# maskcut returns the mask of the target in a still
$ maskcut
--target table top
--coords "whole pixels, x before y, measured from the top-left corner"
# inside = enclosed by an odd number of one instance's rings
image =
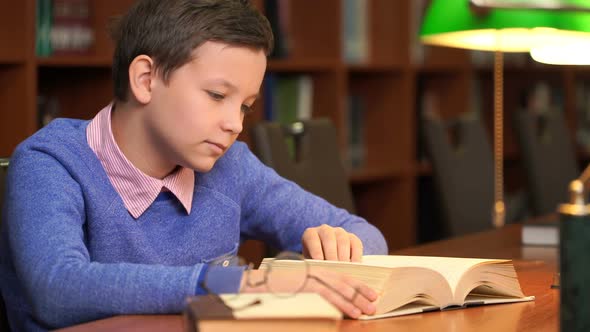
[[[343,320],[338,327],[340,331],[386,332],[395,331],[428,331],[432,330],[445,331],[536,331],[559,331],[559,290],[551,288],[553,277],[558,268],[558,252],[556,247],[527,247],[521,245],[521,225],[509,225],[504,228],[426,244],[397,251],[391,254],[509,259],[513,260],[523,291],[528,296],[533,295],[537,298],[531,302],[482,306],[464,309],[425,313],[371,321]],[[183,331],[183,321],[181,315],[135,315],[131,316],[119,316],[79,325],[61,330],[70,332],[81,331],[121,331],[138,330],[145,331]]]

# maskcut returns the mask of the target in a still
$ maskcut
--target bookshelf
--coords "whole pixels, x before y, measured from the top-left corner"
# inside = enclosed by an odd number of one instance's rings
[[[285,58],[270,60],[267,71],[280,75],[309,75],[313,82],[312,117],[328,117],[336,124],[343,154],[347,153],[348,130],[346,121],[347,95],[361,96],[365,104],[363,116],[365,157],[363,166],[350,171],[350,178],[358,213],[380,228],[392,250],[415,244],[419,239],[419,229],[432,227],[430,207],[420,203],[428,200],[429,188],[422,185],[431,175],[431,166],[421,158],[418,127],[422,96],[427,93],[435,97],[440,115],[446,117],[469,111],[472,107],[470,99],[475,89],[479,90],[481,113],[491,128],[492,92],[492,67],[473,63],[472,54],[466,51],[422,46],[416,40],[423,0],[366,0],[367,58],[359,63],[348,63],[343,60],[342,42],[345,38],[341,13],[348,0],[280,0],[287,5],[289,53]],[[90,23],[96,39],[87,55],[36,57],[35,52],[35,0],[7,1],[0,12],[0,89],[0,155],[9,156],[16,145],[39,128],[36,99],[39,94],[58,99],[62,116],[89,119],[112,98],[110,65],[113,48],[106,31],[110,16],[123,13],[134,0],[90,0]],[[570,127],[575,130],[577,121],[576,86],[581,82],[590,82],[590,70],[567,67],[552,67],[535,65],[529,60],[514,67],[507,65],[505,81],[507,158],[515,160],[506,166],[518,170],[518,154],[511,131],[510,113],[517,110],[523,92],[532,80],[542,80],[562,89],[563,104]],[[256,106],[254,114],[246,118],[243,140],[249,143],[248,129],[263,118],[264,103],[262,99]],[[255,5],[264,10],[266,0],[254,0]]]

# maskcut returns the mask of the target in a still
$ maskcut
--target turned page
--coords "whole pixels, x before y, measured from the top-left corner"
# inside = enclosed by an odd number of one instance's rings
[[[458,285],[462,278],[466,274],[475,267],[484,264],[492,264],[509,262],[505,260],[475,259],[469,258],[431,257],[427,256],[412,256],[390,255],[369,255],[363,257],[362,264],[367,265],[395,268],[400,267],[419,267],[432,269],[440,273],[447,281],[453,294],[456,294]],[[453,301],[457,303],[447,303],[450,305],[461,305],[464,299],[455,297]],[[473,279],[467,278],[471,281]]]

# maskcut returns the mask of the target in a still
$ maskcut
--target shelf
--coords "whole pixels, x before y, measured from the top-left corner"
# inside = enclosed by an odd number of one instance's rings
[[[582,78],[586,78],[589,74],[590,76],[590,65],[586,65],[582,66],[567,66],[563,68],[566,68],[568,72],[573,72],[576,77],[581,76]]]
[[[503,67],[503,71],[506,73],[561,73],[565,72],[565,67],[561,66],[539,65],[513,65],[505,64]],[[491,74],[493,71],[493,66],[478,66],[472,68],[476,73]]]
[[[425,65],[413,65],[411,66],[414,71],[423,74],[451,74],[456,75],[463,74],[468,72],[470,68],[464,65],[460,65],[452,64],[454,65],[431,64],[427,64]]]
[[[398,64],[347,64],[347,68],[350,73],[373,73],[394,72],[403,72],[407,70],[405,66]]]
[[[110,68],[112,64],[112,58],[103,56],[83,55],[71,55],[65,56],[37,57],[37,64],[42,67],[89,67],[106,68]]]
[[[338,61],[334,61],[318,59],[319,60],[312,59],[298,60],[282,59],[278,60],[272,59],[268,63],[268,71],[281,72],[319,72],[334,71],[339,69],[343,65]]]
[[[429,161],[425,160],[423,161],[418,161],[415,167],[415,174],[418,176],[432,176],[434,173],[432,165]],[[505,155],[504,159],[504,167],[511,167],[511,165],[520,165],[521,160],[520,156],[515,153]],[[582,158],[582,155],[579,154],[579,158]],[[589,156],[590,158],[590,155],[586,155]]]
[[[0,56],[0,66],[5,65],[16,65],[25,63],[26,60],[24,58],[15,56]]]
[[[388,168],[380,167],[368,167],[366,168],[362,168],[356,169],[349,171],[349,181],[353,184],[365,184],[398,177],[401,177],[405,175],[410,175],[412,171],[411,167]]]

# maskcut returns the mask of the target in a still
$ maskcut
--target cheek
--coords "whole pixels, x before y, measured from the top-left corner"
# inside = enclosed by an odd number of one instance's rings
[[[175,109],[170,110],[173,115],[171,120],[173,123],[174,128],[170,128],[171,130],[177,132],[173,135],[180,136],[184,135],[189,140],[191,140],[198,136],[206,135],[211,125],[216,121],[214,115],[215,114],[214,109],[215,105],[203,98],[191,98],[190,100],[185,98],[182,102],[177,102]]]

